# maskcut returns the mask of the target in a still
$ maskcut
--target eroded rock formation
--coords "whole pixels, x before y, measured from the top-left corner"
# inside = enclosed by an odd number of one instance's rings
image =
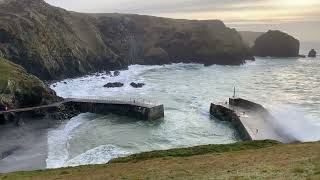
[[[309,52],[308,57],[316,58],[315,57],[317,56],[317,52],[313,49]]]
[[[268,32],[260,36],[256,39],[255,44],[252,49],[252,51],[255,56],[259,56],[266,57],[268,56],[273,57],[298,57],[299,55],[300,41],[291,36],[283,32],[279,31],[268,31]]]

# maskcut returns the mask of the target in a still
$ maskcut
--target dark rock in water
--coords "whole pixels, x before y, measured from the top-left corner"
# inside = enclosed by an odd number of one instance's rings
[[[106,77],[101,77],[102,79],[106,79]]]
[[[255,61],[256,60],[254,56],[247,56],[246,60]]]
[[[259,56],[266,57],[268,56],[273,57],[298,57],[299,55],[300,41],[291,36],[283,32],[279,31],[271,31],[271,30],[256,39],[255,44],[252,49],[252,51],[255,56]]]
[[[105,75],[109,76],[113,76],[112,75],[110,71],[106,71],[105,74]]]
[[[130,85],[135,88],[141,88],[146,85],[143,83],[134,83],[133,81]]]
[[[306,58],[306,56],[304,55],[299,55],[298,57],[302,58]]]
[[[310,57],[315,58],[317,54],[317,52],[313,49],[309,52],[308,57]]]
[[[113,76],[116,77],[120,75],[120,71],[114,71]]]
[[[248,48],[244,50],[243,49],[245,56],[245,60],[255,61],[255,59],[254,55],[252,51],[252,49]]]
[[[67,82],[62,82],[65,84],[67,84]]]
[[[109,83],[103,86],[107,88],[112,88],[123,87],[124,85],[124,84],[119,82],[115,82],[113,83]]]

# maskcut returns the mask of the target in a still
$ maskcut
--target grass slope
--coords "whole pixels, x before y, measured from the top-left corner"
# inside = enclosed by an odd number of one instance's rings
[[[39,79],[35,76],[27,73],[25,69],[20,66],[0,57],[0,105],[2,106],[7,105],[11,108],[15,108],[32,106],[51,103],[57,101],[59,99],[52,90],[49,89],[46,84]]]
[[[273,141],[257,141],[255,142],[249,142],[226,145],[212,145],[152,152],[138,154],[126,158],[122,158],[115,160],[111,163],[103,165],[80,166],[80,167],[27,172],[19,172],[0,175],[0,179],[40,179],[44,179],[48,180],[55,179],[320,179],[320,142],[313,143],[295,144],[287,145],[279,144]]]

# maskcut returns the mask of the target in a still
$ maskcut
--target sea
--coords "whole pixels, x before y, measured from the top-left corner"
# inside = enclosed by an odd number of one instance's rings
[[[52,84],[51,88],[55,90],[59,96],[66,98],[79,98],[134,101],[139,101],[147,103],[163,104],[165,108],[165,117],[156,121],[143,121],[113,114],[107,115],[100,115],[88,113],[82,114],[67,121],[61,122],[49,130],[47,135],[48,149],[46,163],[48,168],[56,168],[60,167],[107,163],[111,159],[145,151],[159,150],[208,144],[221,144],[232,143],[240,141],[237,133],[230,123],[220,121],[210,116],[209,111],[210,103],[217,103],[224,102],[234,94],[234,87],[236,91],[236,96],[262,104],[279,120],[277,127],[288,133],[303,142],[320,140],[320,56],[316,58],[265,58],[257,57],[255,61],[249,61],[245,64],[240,66],[225,66],[215,65],[207,67],[201,64],[185,64],[181,63],[175,64],[156,66],[132,65],[126,70],[121,71],[119,76],[113,77],[104,72],[74,79],[68,79]],[[320,53],[320,43],[306,43],[301,47],[301,54],[307,54],[310,49],[314,48]],[[109,82],[121,82],[125,84],[122,88],[103,88]],[[134,88],[130,86],[130,82],[139,82],[147,84],[142,88]]]

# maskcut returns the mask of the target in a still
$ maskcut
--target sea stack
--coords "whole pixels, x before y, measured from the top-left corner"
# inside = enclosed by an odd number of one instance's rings
[[[271,31],[271,30],[256,39],[255,44],[252,49],[255,56],[268,57],[266,56],[275,57],[298,57],[299,55],[300,41],[291,36],[283,32],[279,31]]]
[[[317,54],[317,52],[313,49],[309,52],[308,57],[315,58]]]

